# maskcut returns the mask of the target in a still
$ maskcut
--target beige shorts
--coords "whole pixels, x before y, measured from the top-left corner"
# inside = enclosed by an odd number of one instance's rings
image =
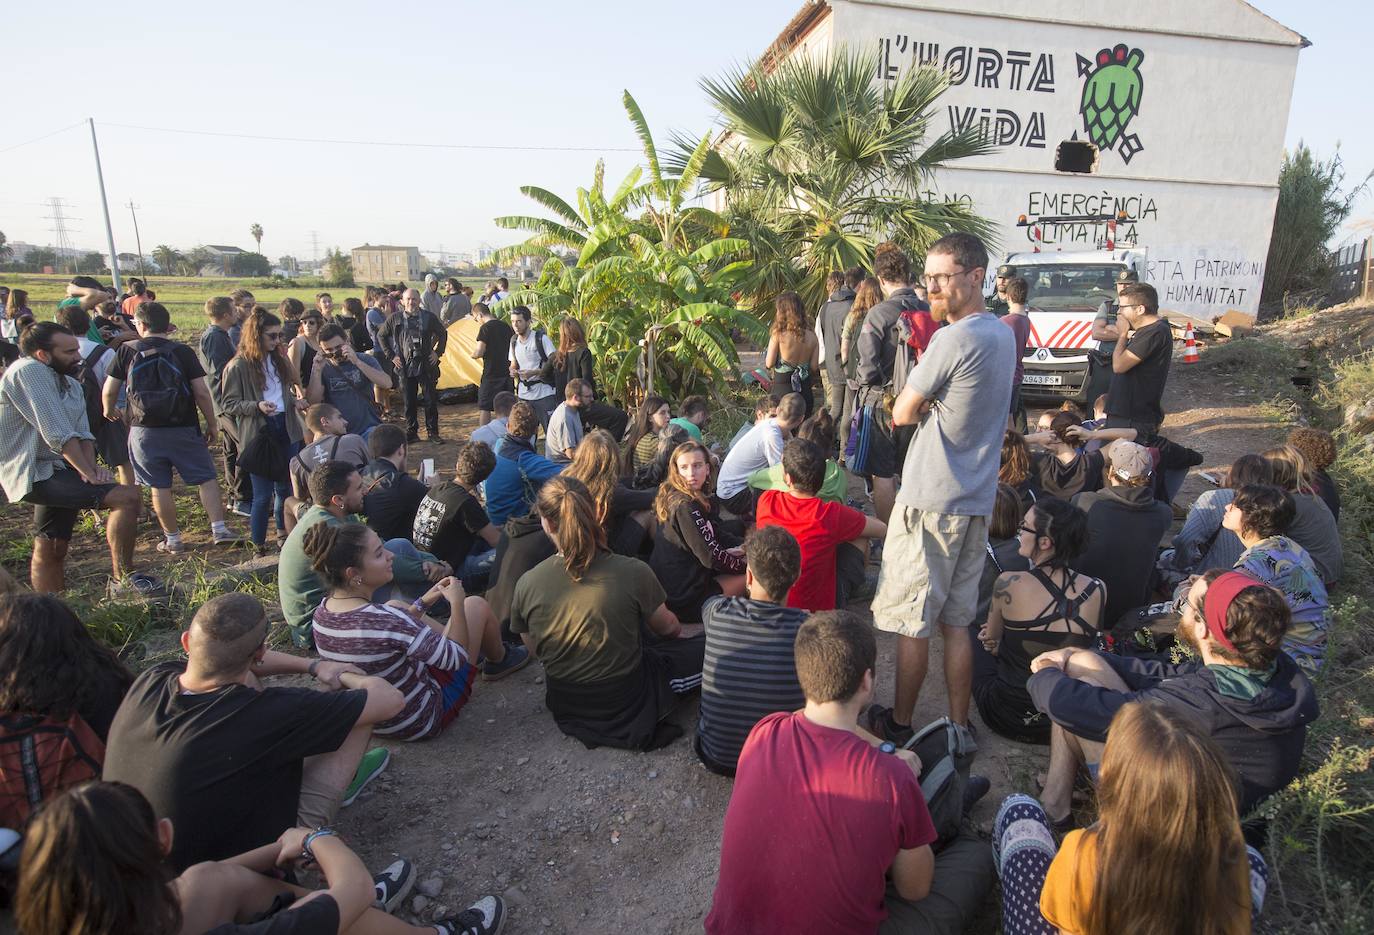
[[[877,628],[915,638],[931,638],[937,624],[955,627],[970,627],[976,616],[979,582],[984,565],[988,523],[986,517],[925,512],[897,503],[889,520],[877,590],[871,606]]]

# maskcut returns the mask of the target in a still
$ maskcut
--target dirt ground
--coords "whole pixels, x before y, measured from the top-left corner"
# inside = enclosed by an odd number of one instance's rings
[[[501,893],[510,908],[509,932],[605,932],[683,933],[700,931],[715,884],[722,822],[732,783],[701,768],[689,747],[698,709],[695,699],[682,705],[674,717],[688,735],[665,749],[646,754],[607,749],[590,750],[559,732],[543,704],[543,679],[538,664],[500,683],[479,683],[466,709],[440,738],[417,744],[391,743],[392,759],[387,773],[338,817],[337,827],[375,869],[401,854],[414,862],[425,893],[417,889],[402,914],[423,921],[457,910],[484,893]],[[1192,472],[1178,501],[1184,505],[1210,486],[1200,472],[1222,473],[1237,455],[1272,445],[1283,430],[1267,417],[1263,404],[1202,366],[1186,366],[1176,359],[1166,394],[1167,435],[1205,453],[1205,464]],[[992,790],[972,815],[985,835],[1001,799],[1014,791],[1034,791],[1034,776],[1046,764],[1046,749],[1011,743],[982,728],[975,771],[991,778]],[[416,445],[409,464],[433,456],[442,472],[449,472],[458,444],[477,423],[474,405],[442,407],[443,445]],[[925,723],[946,713],[938,640],[914,722]],[[879,633],[878,700],[892,702],[894,637]],[[96,583],[109,571],[104,551],[73,545],[77,575]],[[243,554],[212,550],[203,527],[187,537],[212,565],[231,564]],[[13,508],[0,512],[0,540],[13,542],[28,520]],[[155,524],[141,528],[139,554],[149,565],[160,565]],[[972,931],[996,931],[995,897],[989,895],[987,911]],[[12,571],[21,573],[14,556],[6,556]]]

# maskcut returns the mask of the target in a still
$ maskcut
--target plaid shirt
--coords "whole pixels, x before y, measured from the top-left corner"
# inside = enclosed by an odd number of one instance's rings
[[[71,377],[62,375],[36,359],[23,357],[6,371],[0,382],[0,484],[10,502],[18,502],[30,492],[34,484],[49,479],[55,470],[66,467],[61,451],[64,445],[73,438],[94,441],[89,425],[84,395],[80,384]]]

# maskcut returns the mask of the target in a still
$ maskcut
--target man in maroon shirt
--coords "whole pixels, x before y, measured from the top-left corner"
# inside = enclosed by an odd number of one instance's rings
[[[884,744],[858,727],[858,714],[872,697],[877,643],[871,626],[846,610],[815,613],[798,631],[794,649],[797,675],[807,703],[802,712],[770,714],[755,725],[741,753],[732,797],[725,818],[718,883],[705,927],[710,935],[787,932],[796,935],[872,935],[877,932],[959,933],[969,923],[990,890],[993,874],[991,849],[975,837],[962,835],[943,847],[937,858],[931,846],[938,839],[918,783],[921,766],[914,754]]]

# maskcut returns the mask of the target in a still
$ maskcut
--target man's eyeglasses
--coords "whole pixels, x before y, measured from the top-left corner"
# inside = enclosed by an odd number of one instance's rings
[[[963,269],[954,273],[946,274],[924,274],[921,278],[921,283],[928,288],[935,288],[943,290],[954,277],[968,273],[970,269]]]

